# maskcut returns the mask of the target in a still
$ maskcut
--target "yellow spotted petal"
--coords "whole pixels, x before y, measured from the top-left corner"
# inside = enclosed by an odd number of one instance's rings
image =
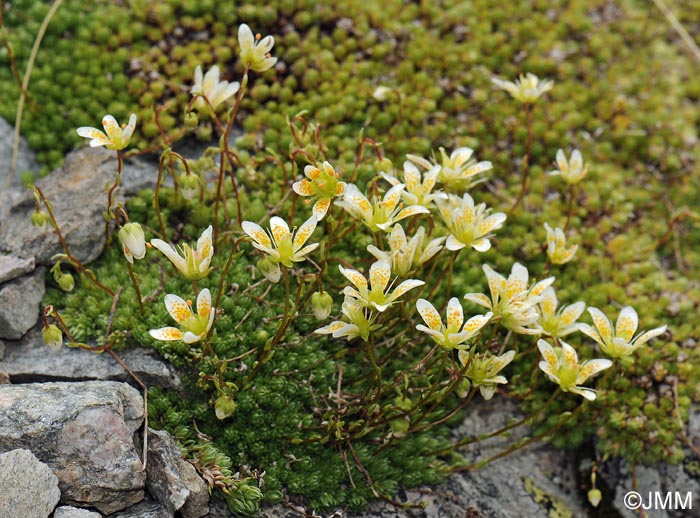
[[[382,292],[384,292],[389,282],[391,275],[391,263],[387,260],[380,260],[371,265],[369,274],[371,287],[373,291],[378,289]]]
[[[560,321],[564,326],[568,326],[574,322],[580,317],[583,312],[585,308],[585,302],[580,301],[565,308],[560,317]]]
[[[197,298],[197,315],[202,316],[209,317],[211,310],[211,295],[209,289],[205,289],[201,290]]]
[[[171,294],[167,294],[165,297],[165,305],[167,310],[170,315],[177,323],[181,323],[192,316],[193,316],[190,306],[179,296]]]
[[[553,348],[549,343],[544,340],[540,339],[537,343],[538,348],[543,357],[547,364],[553,367],[558,365],[558,357],[555,352]]]
[[[593,322],[599,333],[603,342],[606,343],[610,343],[612,336],[612,329],[611,324],[607,317],[598,309],[593,307],[589,307],[588,311],[593,321]]]
[[[248,221],[242,221],[242,227],[243,231],[256,242],[266,248],[272,248],[272,243],[267,233],[260,226],[255,223]]]
[[[328,209],[329,209],[331,200],[328,198],[324,199],[319,199],[314,205],[312,210],[313,214],[319,221],[324,218],[327,213]]]
[[[362,291],[364,290],[366,291],[368,286],[366,278],[359,272],[355,270],[351,269],[347,269],[340,265],[339,264],[339,269],[342,275],[343,275],[358,288]]]
[[[317,217],[313,214],[307,221],[303,223],[301,227],[297,231],[293,241],[294,249],[296,250],[302,247],[306,242],[314,231],[317,225]]]
[[[286,237],[290,237],[290,232],[289,227],[285,221],[279,217],[275,216],[270,219],[270,226],[273,237],[276,243],[278,244]]]
[[[490,321],[493,314],[490,312],[484,315],[479,315],[471,317],[464,325],[463,330],[469,332],[471,336],[487,324]]]
[[[621,311],[616,322],[615,335],[629,342],[632,338],[638,327],[638,317],[636,311],[630,306],[626,306]]]
[[[425,299],[417,299],[416,306],[418,311],[424,321],[432,331],[440,331],[442,327],[441,317],[433,305]]]
[[[577,377],[576,382],[577,384],[582,383],[591,376],[599,372],[612,366],[611,360],[607,359],[595,359],[586,361],[580,368]]]
[[[312,183],[304,179],[294,183],[292,187],[295,193],[302,196],[309,196],[313,195]]]
[[[565,342],[560,341],[562,349],[564,363],[565,363],[569,366],[578,366],[578,359],[577,354],[574,348]]]
[[[182,339],[183,333],[181,330],[174,327],[165,327],[163,328],[150,330],[149,333],[152,337],[158,340],[165,341],[174,341]]]
[[[449,300],[447,308],[447,325],[449,329],[455,331],[459,331],[464,321],[463,309],[459,301],[455,296]]]
[[[506,298],[510,299],[523,292],[527,289],[528,281],[528,273],[527,269],[518,263],[515,263],[512,268],[511,274],[506,282]]]

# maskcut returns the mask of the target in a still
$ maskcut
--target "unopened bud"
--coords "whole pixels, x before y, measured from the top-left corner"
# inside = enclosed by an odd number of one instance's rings
[[[42,211],[36,211],[32,213],[31,220],[33,226],[40,228],[44,227],[50,223],[50,217],[46,212]]]
[[[185,127],[188,129],[194,129],[198,126],[199,118],[198,120],[198,115],[194,112],[190,111],[185,114],[184,121]]]
[[[231,397],[227,396],[222,396],[216,399],[215,406],[215,413],[217,418],[221,420],[225,419],[231,416],[234,412],[236,408],[236,404]]]
[[[145,236],[142,228],[139,223],[128,223],[119,229],[118,236],[119,240],[122,245],[124,255],[129,263],[133,263],[133,259],[144,259],[146,252],[146,247]]]
[[[374,99],[380,102],[383,102],[389,99],[392,91],[391,88],[384,86],[379,86],[374,90],[373,95]]]
[[[389,159],[385,157],[377,161],[377,168],[379,172],[384,172],[388,174],[392,174],[394,166],[393,167],[393,162]]]
[[[73,276],[69,273],[63,273],[55,277],[57,282],[60,288],[64,291],[68,292],[72,291],[75,285],[75,281]]]
[[[279,264],[273,261],[268,258],[265,258],[258,261],[257,266],[258,268],[265,278],[274,283],[280,282],[281,274],[281,270]]]
[[[42,330],[42,337],[44,344],[55,350],[59,350],[63,343],[63,336],[61,331],[56,325],[50,324],[52,325],[45,326]]]
[[[316,292],[311,295],[311,303],[314,314],[318,320],[326,320],[332,311],[333,301],[329,293],[324,291],[325,292]]]
[[[589,501],[593,507],[597,507],[602,499],[602,494],[600,490],[594,488],[589,491],[587,495]]]
[[[188,200],[195,199],[199,193],[200,185],[200,180],[198,176],[193,174],[184,174],[179,176],[178,180],[182,193],[183,197]]]

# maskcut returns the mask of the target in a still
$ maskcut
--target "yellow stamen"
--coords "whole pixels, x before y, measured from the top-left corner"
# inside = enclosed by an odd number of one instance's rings
[[[256,33],[255,38],[256,40],[260,40],[261,38],[262,37],[260,33]]]
[[[187,300],[186,301],[187,305],[190,306],[192,305],[192,301],[189,299]]]

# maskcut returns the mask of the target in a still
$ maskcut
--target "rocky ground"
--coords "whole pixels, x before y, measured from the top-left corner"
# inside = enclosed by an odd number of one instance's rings
[[[11,189],[0,192],[0,490],[0,518],[56,517],[69,518],[112,516],[120,518],[230,516],[224,504],[209,496],[208,488],[191,464],[181,458],[179,449],[167,432],[149,429],[147,470],[142,470],[143,398],[122,368],[109,356],[77,350],[51,350],[42,344],[38,323],[47,270],[52,256],[62,250],[51,229],[37,229],[29,224],[34,205],[31,192],[14,183]],[[607,460],[599,470],[599,484],[603,490],[603,511],[593,509],[586,501],[591,461],[597,455],[592,445],[588,451],[568,452],[541,445],[525,449],[474,472],[455,474],[440,486],[399,493],[399,500],[421,505],[418,509],[403,510],[385,502],[375,503],[362,516],[339,510],[331,516],[402,518],[621,516],[631,518],[639,515],[625,508],[622,497],[634,487],[642,496],[651,491],[693,493],[693,510],[660,511],[650,517],[700,516],[700,462],[691,452],[683,465],[636,466],[634,486],[632,468],[620,460]],[[112,153],[85,148],[69,154],[63,167],[36,183],[51,201],[60,226],[74,255],[86,263],[96,259],[103,245],[103,210],[105,176],[114,169]],[[151,351],[131,347],[121,357],[139,377],[149,385],[181,390],[179,374]],[[516,406],[503,403],[472,412],[455,434],[478,435],[500,427],[519,414]],[[155,180],[155,166],[144,159],[127,163],[119,196],[129,196]],[[260,516],[269,518],[311,515],[313,510],[292,505],[262,508]],[[6,170],[5,157],[11,156],[11,127],[0,119],[0,171]],[[465,452],[472,459],[486,458],[502,450],[503,441],[493,439]],[[695,447],[700,446],[700,411],[696,410],[689,421],[688,438]],[[35,162],[27,148],[21,147],[23,169]]]

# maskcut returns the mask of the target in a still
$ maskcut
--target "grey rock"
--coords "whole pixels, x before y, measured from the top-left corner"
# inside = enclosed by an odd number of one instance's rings
[[[142,465],[134,446],[134,434],[143,421],[143,401],[138,391],[126,384],[106,381],[72,382],[0,386],[0,451],[30,446],[38,458],[49,465],[58,478],[63,502],[68,504],[96,508],[104,514],[110,514],[141,501],[144,496],[145,474],[141,471]]]
[[[40,309],[40,304],[45,292],[45,285],[44,281],[45,269],[39,268],[32,274],[3,284],[0,288],[0,338],[19,339],[30,329],[35,325],[39,317]]]
[[[61,496],[58,486],[58,479],[47,465],[39,461],[31,451],[24,449],[17,449],[0,455],[0,496],[0,516],[9,518],[13,517],[22,518],[46,518],[53,510]]]
[[[193,465],[183,459],[179,459],[178,462],[180,473],[190,493],[184,505],[180,510],[181,515],[185,518],[197,518],[205,516],[209,513],[209,487],[205,481],[199,476]]]
[[[0,117],[0,183],[4,187],[7,176],[9,173],[13,155],[14,133],[14,126],[4,119]],[[16,170],[11,183],[12,188],[21,186],[21,174],[28,171],[36,172],[39,168],[34,152],[29,147],[25,139],[20,136],[19,151],[17,158]]]
[[[5,348],[4,342],[1,339],[0,341],[0,361],[4,358]]]
[[[36,182],[53,207],[53,211],[60,229],[73,256],[85,264],[98,257],[104,245],[104,223],[103,212],[106,208],[107,196],[105,185],[114,181],[116,173],[114,154],[103,148],[81,148],[70,153],[61,167]],[[54,231],[49,224],[43,228],[32,227],[30,214],[35,210],[32,192],[26,189],[18,199],[14,199],[5,217],[0,220],[0,250],[18,255],[33,256],[38,264],[50,265],[52,255],[64,252]]]
[[[116,514],[110,515],[110,518],[173,518],[173,514],[168,511],[165,507],[158,502],[148,499],[146,499],[141,502],[126,509]]]
[[[102,515],[100,513],[84,509],[71,506],[61,506],[55,510],[53,518],[102,518]]]
[[[121,181],[121,186],[118,192],[120,199],[124,196],[128,197],[138,194],[141,190],[154,188],[157,180],[158,172],[158,161],[142,157],[131,157],[125,161]],[[116,158],[113,165],[116,169]],[[167,178],[171,178],[168,174]]]
[[[56,381],[112,380],[133,383],[129,374],[108,354],[98,354],[83,350],[64,347],[57,351],[49,348],[42,343],[41,328],[37,326],[18,341],[6,343],[5,357],[0,364],[0,370],[8,374],[13,383],[22,383]],[[128,348],[118,354],[121,358],[138,377],[148,386],[159,386],[171,389],[181,389],[181,381],[173,369],[154,352],[141,348]]]
[[[199,478],[191,465],[182,460],[180,450],[168,432],[149,429],[149,445],[147,469],[147,487],[149,494],[164,506],[171,514],[183,510],[182,515],[186,518],[200,518],[208,513],[208,494],[205,502],[201,505],[202,495],[198,494],[196,499],[191,499],[191,491],[185,479],[184,471],[189,467],[192,471],[187,474]],[[189,499],[191,504],[187,509],[183,509]],[[200,479],[199,488],[203,483],[206,489],[206,484]]]
[[[9,255],[0,255],[0,284],[16,278],[26,273],[31,273],[35,268],[35,262],[33,257],[25,258]]]

